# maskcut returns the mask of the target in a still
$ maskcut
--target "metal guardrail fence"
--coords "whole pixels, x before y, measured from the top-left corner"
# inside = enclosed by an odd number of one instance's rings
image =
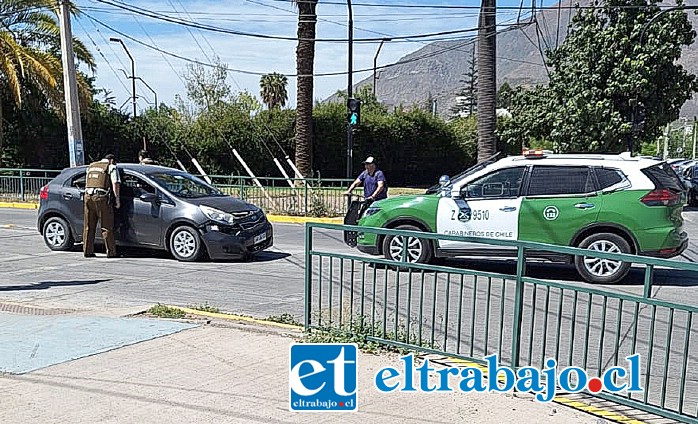
[[[595,396],[683,422],[698,423],[698,324],[693,316],[698,308],[649,298],[657,266],[698,274],[698,264],[620,254],[611,254],[545,244],[457,237],[425,233],[339,225],[309,223],[306,227],[305,325],[307,329],[341,331],[364,336],[370,341],[458,357],[481,363],[484,356],[497,352],[500,364],[514,367],[531,366],[543,369],[547,358],[555,358],[559,368],[576,365],[597,376],[610,367],[625,364],[624,358],[635,353],[641,354],[640,381],[645,393],[619,394],[600,392]],[[395,262],[375,257],[325,251],[315,248],[314,239],[328,236],[325,231],[358,231],[366,233],[515,246],[519,255],[515,273],[488,272],[456,267],[401,263],[397,271]],[[625,261],[644,266],[644,295],[633,295],[594,288],[585,283],[561,282],[527,276],[525,258],[526,249],[573,255],[577,254]]]
[[[9,201],[38,201],[39,197],[40,189],[61,172],[57,170],[25,169],[0,169],[0,200]]]
[[[348,179],[287,179],[279,177],[258,177],[261,189],[251,176],[240,176],[210,175],[213,185],[229,194],[259,206],[268,213],[303,216],[326,216],[330,217],[345,216],[347,209],[347,199],[342,194],[353,181]],[[62,171],[58,170],[21,169],[0,169],[0,201],[38,201],[40,189]]]

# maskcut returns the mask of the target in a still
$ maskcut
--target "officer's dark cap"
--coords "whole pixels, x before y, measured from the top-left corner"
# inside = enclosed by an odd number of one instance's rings
[[[105,159],[111,160],[115,160],[116,159],[115,155],[111,154],[107,154],[105,157]]]

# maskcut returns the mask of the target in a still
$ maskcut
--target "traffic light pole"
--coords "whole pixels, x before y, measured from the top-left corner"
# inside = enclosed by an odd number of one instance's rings
[[[349,101],[352,97],[352,90],[353,82],[352,84],[353,68],[353,21],[351,0],[347,0],[348,12],[348,77],[347,100],[347,107]],[[353,134],[351,122],[348,119],[347,126],[347,179],[351,179],[353,172],[352,168],[353,160]]]

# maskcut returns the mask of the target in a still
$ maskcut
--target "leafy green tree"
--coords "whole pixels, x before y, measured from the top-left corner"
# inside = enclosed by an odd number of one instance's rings
[[[477,62],[475,54],[475,49],[472,50],[472,58],[468,60],[466,72],[464,74],[464,78],[459,81],[463,84],[463,87],[458,91],[456,104],[449,109],[453,117],[466,116],[472,116],[477,110],[477,100],[478,96],[477,87]]]
[[[667,123],[677,119],[681,107],[698,88],[695,75],[690,74],[676,61],[681,55],[681,48],[692,44],[696,35],[686,14],[681,11],[669,12],[648,26],[641,45],[640,37],[644,24],[661,11],[656,0],[608,0],[598,7],[585,9],[575,14],[571,24],[569,36],[556,50],[547,52],[548,64],[551,68],[549,84],[528,90],[518,89],[512,100],[512,112],[515,122],[506,134],[507,140],[527,144],[532,140],[548,140],[560,151],[572,151],[601,152],[626,150],[631,143],[637,151],[642,141],[655,140]],[[644,126],[633,129],[633,102],[637,98],[638,112],[644,117]]]
[[[497,92],[497,108],[501,108],[508,109],[511,107],[512,100],[513,94],[514,96],[514,91],[509,84],[506,82],[502,84]]]
[[[212,107],[228,100],[231,93],[231,89],[227,82],[227,65],[221,63],[219,58],[215,58],[215,66],[210,70],[199,64],[187,64],[187,71],[184,76],[185,80],[188,99],[194,104],[196,108],[192,114],[197,114],[203,111],[208,111]]]
[[[29,97],[40,98],[60,116],[64,116],[62,82],[62,67],[60,55],[60,29],[57,16],[56,2],[48,0],[0,0],[0,92],[8,92],[19,109]],[[93,56],[79,39],[73,38],[73,45],[78,64],[84,64],[94,72],[95,64]],[[81,105],[84,111],[91,98],[90,86],[82,74],[78,74],[78,86],[80,94]],[[2,101],[0,101],[0,151],[3,150],[4,129]],[[0,166],[3,158],[0,154]]]
[[[288,98],[287,87],[288,81],[286,76],[275,72],[270,74],[264,75],[260,78],[260,87],[261,91],[260,93],[263,103],[267,105],[268,109],[280,108],[284,107]]]

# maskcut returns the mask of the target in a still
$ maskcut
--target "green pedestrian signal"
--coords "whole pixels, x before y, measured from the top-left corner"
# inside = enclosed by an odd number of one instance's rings
[[[349,98],[347,102],[348,116],[348,121],[351,126],[356,126],[360,124],[360,107],[361,103],[359,99]]]

